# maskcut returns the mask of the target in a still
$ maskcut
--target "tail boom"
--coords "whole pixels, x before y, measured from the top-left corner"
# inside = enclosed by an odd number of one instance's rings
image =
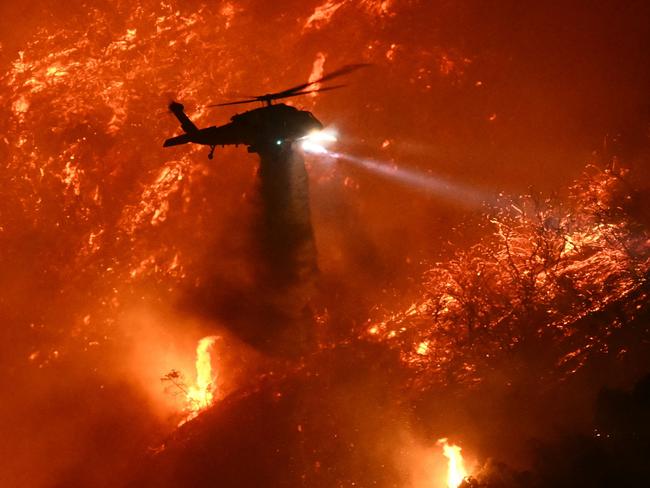
[[[164,142],[163,147],[168,147],[180,145],[185,144],[191,142],[191,135],[189,134],[184,134],[182,135],[166,139]]]
[[[187,133],[197,132],[198,130],[197,126],[191,121],[184,111],[184,105],[174,101],[169,104],[169,109],[175,116],[179,121],[183,130]]]

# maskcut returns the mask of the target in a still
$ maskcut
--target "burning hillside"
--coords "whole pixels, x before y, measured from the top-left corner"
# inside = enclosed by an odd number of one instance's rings
[[[640,480],[644,475],[637,469],[618,472],[617,456],[626,456],[612,449],[612,427],[601,428],[581,398],[595,398],[596,391],[581,386],[585,379],[621,374],[640,375],[646,368],[650,336],[647,275],[649,259],[645,194],[629,191],[623,171],[590,169],[574,187],[567,204],[558,207],[550,200],[536,200],[528,196],[501,206],[485,218],[496,228],[495,235],[426,273],[424,301],[343,341],[320,343],[321,350],[309,356],[299,366],[261,377],[253,390],[241,391],[219,402],[190,425],[177,431],[147,462],[144,473],[132,486],[173,486],[187,482],[192,485],[216,483],[251,486],[271,482],[278,486],[328,486],[346,484],[362,486],[441,486],[442,462],[433,470],[416,454],[427,441],[448,429],[473,443],[476,456],[506,456],[500,444],[509,436],[499,432],[502,427],[542,438],[549,425],[561,426],[555,416],[561,411],[567,422],[580,421],[576,431],[586,435],[563,469],[575,476],[585,455],[580,449],[597,449],[608,467],[598,473],[625,480]],[[539,448],[539,472],[519,471],[501,464],[474,465],[475,474],[461,486],[556,486],[561,472],[548,464],[547,456],[558,456],[566,447],[552,443]],[[455,488],[469,475],[458,447],[439,440],[449,461],[447,485]],[[514,410],[495,425],[495,409]],[[645,435],[643,421],[624,435]],[[525,449],[526,445],[512,439],[509,448]],[[645,436],[632,457],[641,456]],[[434,457],[432,441],[429,456]]]
[[[420,372],[425,382],[434,381],[473,384],[481,381],[495,365],[505,362],[509,368],[518,355],[530,375],[541,379],[557,374],[556,380],[577,372],[593,355],[612,354],[622,359],[630,352],[630,335],[646,331],[630,331],[627,325],[646,310],[650,249],[648,201],[644,193],[631,190],[624,171],[613,166],[603,170],[591,166],[573,187],[566,203],[530,194],[517,200],[505,199],[488,217],[493,233],[469,249],[460,250],[450,261],[436,265],[425,274],[425,299],[415,303],[405,312],[368,327],[364,336],[398,347],[404,361]]]
[[[649,244],[647,70],[647,5],[527,6],[508,0],[492,10],[471,2],[352,0],[66,2],[36,0],[0,5],[0,97],[7,115],[0,119],[0,339],[2,374],[0,485],[39,488],[78,486],[359,486],[429,488],[469,486],[568,486],[591,459],[599,461],[601,476],[638,482],[647,442],[647,383],[632,384],[650,371],[648,296]],[[312,81],[350,63],[368,64],[335,93],[311,93],[286,103],[314,114],[336,137],[331,147],[260,159],[243,148],[218,147],[212,161],[196,146],[161,147],[165,138],[179,135],[178,123],[164,108],[179,99],[197,127],[226,124],[235,111],[209,106]],[[626,445],[634,452],[621,462]],[[281,174],[282,163],[296,171]]]

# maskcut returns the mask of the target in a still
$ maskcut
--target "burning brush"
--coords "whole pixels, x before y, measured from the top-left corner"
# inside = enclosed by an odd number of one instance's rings
[[[465,467],[463,457],[461,453],[462,450],[460,446],[448,443],[447,438],[442,438],[437,441],[437,445],[442,447],[443,454],[448,460],[448,466],[446,484],[447,482],[447,488],[457,488],[461,486],[463,482],[468,476],[468,472]]]
[[[180,372],[173,370],[163,377],[162,381],[171,383],[176,389],[182,393],[184,406],[182,411],[184,416],[178,425],[180,426],[194,419],[203,411],[212,406],[215,400],[217,374],[213,367],[210,353],[215,343],[220,338],[217,336],[208,336],[199,340],[196,350],[196,359],[195,363],[196,373],[196,378],[194,383],[188,386],[185,382],[183,376]]]

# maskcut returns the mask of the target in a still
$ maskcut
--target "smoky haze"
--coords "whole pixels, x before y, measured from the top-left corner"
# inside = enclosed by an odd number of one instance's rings
[[[0,7],[0,97],[7,116],[0,118],[0,294],[2,389],[0,482],[6,486],[38,487],[109,484],[131,469],[130,458],[158,445],[175,424],[178,404],[165,395],[157,379],[173,368],[192,375],[194,347],[200,337],[218,332],[232,344],[222,350],[224,393],[248,385],[267,365],[227,320],[229,311],[206,312],[205,295],[214,303],[239,300],[254,286],[260,264],[258,159],[241,148],[219,148],[210,162],[203,147],[161,148],[163,140],[179,133],[178,123],[165,109],[170,99],[180,100],[197,126],[226,123],[236,108],[206,109],[204,105],[280,90],[308,79],[316,63],[327,72],[349,63],[368,62],[374,66],[349,77],[346,89],[291,101],[340,133],[338,149],[359,158],[418,172],[486,195],[525,193],[532,189],[563,195],[588,161],[604,163],[616,157],[631,169],[636,186],[648,187],[650,54],[647,2],[531,2],[328,1],[223,1],[214,3],[141,0],[137,2],[4,2]],[[340,339],[369,318],[407,308],[420,293],[421,275],[431,263],[453,254],[453,245],[466,246],[487,233],[481,207],[469,207],[450,192],[427,191],[377,176],[354,165],[328,164],[317,156],[305,155],[310,182],[310,205],[325,305],[315,306],[320,320],[330,317],[330,336]],[[484,423],[467,407],[453,419],[442,414],[453,410],[453,398],[421,407],[429,418],[427,436],[451,424],[484,454],[492,448],[512,463],[526,463],[508,451],[552,424],[551,413],[536,411],[516,422],[509,437],[499,440],[498,431],[537,386],[522,373],[520,395],[486,390],[489,406]],[[571,392],[562,429],[589,413],[602,377],[586,375]],[[333,409],[346,419],[349,394],[344,389]],[[632,366],[619,381],[629,387],[642,368]],[[364,436],[384,419],[378,413],[365,424]],[[397,444],[405,434],[398,428],[387,437]],[[614,373],[606,380],[618,387]]]

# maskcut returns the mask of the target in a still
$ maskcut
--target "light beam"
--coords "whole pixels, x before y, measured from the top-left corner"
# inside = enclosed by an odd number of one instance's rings
[[[336,161],[343,161],[382,177],[412,188],[437,195],[467,207],[478,207],[485,203],[496,201],[495,195],[428,173],[402,167],[377,160],[359,157],[349,154],[328,150],[323,143],[336,140],[337,139],[327,139],[321,133],[308,136],[302,140],[301,146],[306,152],[328,157]]]

